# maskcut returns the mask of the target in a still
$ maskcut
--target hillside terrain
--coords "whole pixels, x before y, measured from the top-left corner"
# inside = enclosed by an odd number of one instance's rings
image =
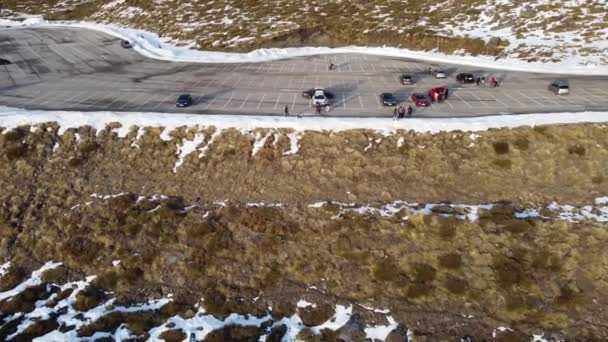
[[[437,2],[384,0],[378,1],[296,1],[284,0],[262,1],[235,0],[195,1],[161,0],[117,0],[111,1],[57,0],[29,1],[5,0],[1,6],[5,16],[17,13],[39,14],[50,20],[83,20],[104,23],[115,23],[158,33],[173,43],[208,50],[245,51],[263,47],[308,46],[387,46],[440,51],[458,54],[468,53],[494,56],[498,58],[511,57],[523,60],[548,62],[572,59],[575,64],[606,64],[605,50],[608,46],[608,5],[603,1],[582,1],[578,0],[536,1],[472,0],[463,1],[445,0]]]
[[[389,136],[366,130],[302,133],[294,150],[290,130],[259,129],[251,132],[185,126],[165,136],[160,128],[133,129],[123,138],[116,135],[117,124],[98,131],[90,127],[62,130],[54,123],[3,131],[0,135],[0,237],[2,265],[0,272],[1,335],[26,339],[47,334],[69,338],[132,336],[137,341],[153,336],[173,342],[194,334],[209,341],[296,338],[307,341],[360,341],[378,332],[373,326],[383,326],[393,341],[453,339],[465,336],[502,341],[532,340],[533,335],[584,340],[606,339],[608,279],[606,250],[608,217],[606,169],[608,154],[604,124],[588,124],[495,130],[473,134],[461,132],[427,134],[399,131]]]

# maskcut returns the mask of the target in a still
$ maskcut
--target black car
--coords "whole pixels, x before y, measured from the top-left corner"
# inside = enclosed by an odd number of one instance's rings
[[[410,85],[414,83],[413,77],[410,75],[401,75],[400,79],[401,83],[401,84],[406,85]]]
[[[124,48],[132,48],[133,46],[133,45],[130,41],[126,40],[122,40],[121,42],[121,46]]]
[[[6,65],[13,64],[8,60],[0,58],[0,65]]]
[[[382,93],[380,96],[382,103],[385,106],[396,106],[397,104],[397,102],[393,94],[389,93]]]
[[[456,76],[456,80],[460,83],[475,83],[475,77],[473,74],[467,73],[461,73]]]
[[[188,107],[192,105],[193,103],[193,99],[191,95],[189,94],[184,94],[179,96],[176,102],[176,107]]]

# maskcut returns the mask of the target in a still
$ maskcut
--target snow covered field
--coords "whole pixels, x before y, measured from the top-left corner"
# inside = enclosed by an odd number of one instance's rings
[[[421,60],[438,63],[466,65],[489,69],[496,69],[545,73],[553,73],[589,75],[608,75],[608,65],[602,65],[596,62],[591,62],[583,56],[574,55],[556,63],[527,62],[517,58],[508,57],[499,59],[489,56],[452,55],[430,51],[417,51],[388,47],[368,47],[354,46],[338,48],[314,47],[258,49],[247,53],[231,53],[195,50],[187,47],[177,47],[154,33],[124,27],[113,24],[99,24],[87,22],[80,22],[60,21],[52,22],[44,20],[40,17],[31,16],[23,20],[0,19],[0,27],[70,27],[96,30],[134,43],[134,49],[143,55],[151,58],[168,61],[202,63],[236,63],[269,61],[289,58],[323,54],[356,53]]]

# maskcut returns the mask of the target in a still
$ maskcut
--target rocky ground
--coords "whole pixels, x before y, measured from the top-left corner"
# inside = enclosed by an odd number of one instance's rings
[[[89,127],[70,129],[59,136],[56,124],[26,127],[0,133],[0,260],[11,264],[0,272],[0,336],[14,335],[25,340],[58,329],[86,337],[100,331],[111,332],[122,326],[143,340],[173,317],[192,318],[202,304],[207,313],[222,319],[232,312],[261,317],[269,313],[276,322],[297,312],[307,327],[319,326],[334,315],[334,305],[355,306],[349,323],[336,330],[301,329],[298,336],[304,340],[365,340],[364,326],[386,325],[389,316],[400,324],[389,338],[404,341],[407,330],[417,341],[471,337],[511,341],[530,340],[533,334],[580,340],[606,339],[608,276],[607,231],[601,215],[605,207],[593,205],[594,199],[608,193],[605,171],[608,161],[605,125],[579,125],[495,130],[475,134],[460,132],[425,134],[401,131],[387,136],[371,131],[303,132],[297,154],[283,155],[291,147],[287,131],[271,131],[262,148],[254,152],[256,140],[270,131],[246,132],[195,127],[173,131],[170,141],[161,139],[161,129],[133,130],[124,138],[118,137],[111,126],[99,132]],[[100,319],[83,319],[109,298],[116,298],[113,307],[172,297],[172,303],[151,310],[109,314]],[[61,310],[21,332],[16,328],[41,306],[55,308],[73,292],[72,309],[82,314],[69,324]],[[228,326],[206,334],[207,340],[256,340],[270,330],[268,325],[255,328]],[[5,295],[39,267],[50,260],[64,264],[44,273],[40,283],[12,296]],[[591,205],[587,219],[568,220],[550,202],[574,205]],[[197,134],[205,134],[206,140],[177,167],[179,147]],[[166,324],[165,340],[182,340],[188,333]],[[98,276],[79,291],[60,287],[91,275]],[[428,207],[414,204],[398,206],[396,200],[421,203],[451,202]],[[285,331],[275,326],[271,335],[280,340]],[[537,209],[538,215],[523,215],[524,209]],[[302,298],[317,307],[296,305]],[[390,310],[374,312],[365,306]]]

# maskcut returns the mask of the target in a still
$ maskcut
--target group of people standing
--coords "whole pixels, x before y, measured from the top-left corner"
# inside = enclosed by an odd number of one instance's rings
[[[490,87],[494,88],[499,86],[500,84],[499,80],[493,76],[489,79]],[[475,81],[475,82],[477,86],[485,84],[486,80],[486,77],[482,75],[483,76],[478,76]]]
[[[393,119],[400,119],[404,118],[406,114],[410,118],[413,112],[413,108],[409,104],[408,107],[400,106],[394,108],[393,113]]]

